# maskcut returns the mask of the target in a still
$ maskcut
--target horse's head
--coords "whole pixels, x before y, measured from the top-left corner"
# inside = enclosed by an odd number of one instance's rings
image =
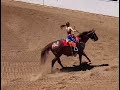
[[[82,32],[84,33],[81,33],[77,36],[81,38],[81,40],[85,42],[90,38],[95,41],[99,40],[98,39],[97,35],[96,34],[94,29],[91,29],[93,30]]]
[[[98,40],[98,36],[96,34],[94,29],[93,29],[89,31],[87,35],[89,35],[87,36],[93,40],[93,41],[97,41]]]

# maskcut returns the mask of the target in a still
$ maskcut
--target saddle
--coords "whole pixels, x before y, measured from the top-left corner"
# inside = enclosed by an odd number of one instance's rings
[[[79,50],[78,49],[76,46],[76,43],[72,41],[67,42],[69,41],[66,40],[63,40],[64,47],[65,46],[70,46],[71,48],[71,50],[72,54],[75,50],[75,52]],[[74,49],[72,49],[73,46]]]
[[[71,46],[76,47],[76,43],[72,41],[69,41],[69,42],[66,40],[62,40],[62,41],[65,47],[66,46]]]
[[[72,41],[67,41],[69,40],[66,39],[62,40],[62,41],[65,47],[66,46],[71,46],[76,47],[76,43]],[[79,40],[81,39],[78,37],[76,37],[77,42]]]

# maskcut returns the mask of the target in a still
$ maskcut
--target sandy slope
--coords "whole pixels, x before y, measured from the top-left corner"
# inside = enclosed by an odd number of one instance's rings
[[[1,59],[2,57],[1,66],[1,73],[2,77],[1,78],[2,90],[62,90],[118,90],[118,69],[119,65],[118,64],[119,60],[118,51],[118,31],[119,33],[118,26],[118,18],[99,15],[81,12],[61,9],[40,6],[38,5],[34,5],[18,2],[3,0],[1,10],[2,10],[1,19],[1,24],[2,28],[1,35],[2,54]],[[85,51],[92,62],[92,65],[87,67],[86,69],[91,69],[84,71],[80,71],[80,69],[76,67],[75,69],[72,65],[78,65],[79,61],[77,57],[71,57],[61,56],[61,60],[64,66],[72,67],[67,69],[67,73],[65,69],[63,72],[56,72],[53,74],[50,73],[51,63],[52,58],[54,57],[52,53],[50,53],[48,60],[45,66],[40,66],[40,53],[42,48],[49,43],[55,40],[65,38],[66,36],[65,31],[63,31],[59,28],[61,24],[63,24],[68,21],[71,22],[72,26],[76,26],[77,30],[81,32],[89,30],[95,27],[99,39],[96,43],[91,40],[88,41],[86,46]],[[55,68],[62,68],[56,62]],[[83,57],[83,61],[86,61],[86,58]]]

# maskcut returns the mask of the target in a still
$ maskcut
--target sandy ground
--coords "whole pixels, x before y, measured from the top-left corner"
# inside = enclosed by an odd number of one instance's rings
[[[110,17],[101,15],[87,13],[75,11],[68,10],[36,5],[28,4],[27,3],[15,2],[11,0],[2,0],[1,13],[2,11],[1,18],[1,29],[2,27],[1,34],[1,73],[1,82],[2,90],[118,90],[119,76],[118,77],[119,69],[119,57],[118,52],[119,54],[119,48],[118,44],[119,42],[118,38],[119,34],[118,18],[114,17]],[[64,66],[69,67],[64,70],[59,71],[61,68],[58,63],[55,63],[55,73],[51,73],[51,61],[54,57],[50,51],[49,57],[45,65],[43,66],[40,65],[40,57],[41,49],[46,45],[51,42],[55,40],[62,39],[66,37],[66,32],[60,29],[60,25],[68,21],[72,24],[71,25],[76,27],[79,32],[87,31],[93,28],[95,28],[97,34],[100,39],[96,42],[91,41],[93,40],[89,40],[86,45],[85,51],[89,58],[91,59],[92,63],[91,65],[84,68],[85,70],[77,68],[72,65],[79,65],[79,61],[78,57],[71,57],[61,56],[61,60]],[[87,61],[85,57],[83,57],[83,61]]]

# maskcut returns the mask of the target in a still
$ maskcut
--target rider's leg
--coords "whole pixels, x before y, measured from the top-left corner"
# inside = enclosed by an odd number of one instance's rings
[[[73,45],[71,46],[70,43],[73,44],[73,42],[77,41],[76,40],[76,37],[75,39],[71,33],[70,35],[68,35],[69,42],[68,42],[71,48],[72,53],[73,55],[73,53],[72,46],[73,46],[75,45]],[[74,51],[78,51],[77,48],[77,46]],[[75,44],[76,44],[77,43],[75,43]]]
[[[67,38],[66,41],[69,46],[71,50],[73,56],[73,52],[71,44],[71,40]]]
[[[73,40],[75,44],[74,49],[74,51],[78,51],[78,47],[77,49],[76,44],[77,41],[75,36],[73,34],[72,38],[72,42]]]
[[[73,55],[73,51],[71,43],[71,39],[70,41],[69,39],[68,44],[71,50],[72,55]]]

